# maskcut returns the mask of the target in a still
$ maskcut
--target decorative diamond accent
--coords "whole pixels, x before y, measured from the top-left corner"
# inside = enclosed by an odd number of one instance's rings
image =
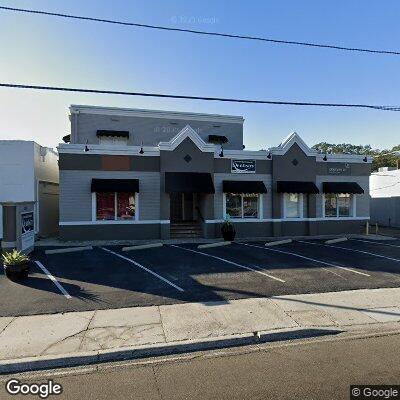
[[[184,158],[184,159],[188,164],[192,159],[192,158],[188,153]]]
[[[299,162],[298,161],[297,159],[293,159],[292,162],[293,165],[296,166],[297,166]]]

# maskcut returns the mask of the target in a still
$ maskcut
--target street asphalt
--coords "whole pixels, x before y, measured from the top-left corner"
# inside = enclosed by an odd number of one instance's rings
[[[122,399],[149,400],[212,399],[245,400],[262,399],[281,400],[350,399],[350,385],[390,385],[399,384],[400,368],[398,357],[398,351],[400,344],[400,333],[385,335],[381,334],[373,336],[298,341],[200,353],[193,355],[151,360],[144,362],[127,362],[29,374],[12,375],[23,383],[45,383],[49,378],[62,385],[63,393],[55,398],[71,400],[80,399]],[[6,381],[12,377],[2,376],[0,380],[0,397],[6,399],[22,399],[39,398],[28,396],[9,396],[5,390]]]
[[[165,245],[160,248],[123,252],[121,246],[95,247],[91,250],[73,253],[45,255],[44,248],[37,249],[33,255],[31,273],[27,279],[16,282],[8,280],[1,270],[0,281],[1,296],[0,307],[0,316],[13,316],[140,306],[161,305],[188,302],[220,301],[253,297],[268,297],[276,295],[314,293],[373,288],[400,287],[400,240],[373,241],[352,239],[348,241],[329,245],[320,240],[307,240],[266,248],[263,242],[234,243],[228,246],[203,249],[198,249],[196,244]]]

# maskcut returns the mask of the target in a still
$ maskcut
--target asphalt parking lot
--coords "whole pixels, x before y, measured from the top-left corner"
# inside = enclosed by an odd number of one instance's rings
[[[44,255],[44,249],[38,249],[32,256],[33,261],[30,276],[25,280],[14,282],[8,280],[1,270],[0,279],[0,316],[12,316],[99,309],[170,304],[184,302],[205,302],[288,294],[311,293],[368,288],[400,287],[400,240],[380,241],[352,239],[346,242],[327,245],[322,241],[314,240],[295,241],[289,244],[266,248],[263,242],[234,243],[228,246],[205,249],[198,249],[196,244],[165,245],[159,248],[123,252],[119,246],[96,247],[91,250],[73,253]]]

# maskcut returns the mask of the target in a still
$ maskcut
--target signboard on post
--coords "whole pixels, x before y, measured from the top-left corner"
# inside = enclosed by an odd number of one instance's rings
[[[34,213],[32,212],[23,212],[25,213],[21,213],[21,250],[23,251],[30,248],[34,246]]]
[[[231,167],[231,173],[255,173],[256,171],[256,161],[254,160],[232,160]]]

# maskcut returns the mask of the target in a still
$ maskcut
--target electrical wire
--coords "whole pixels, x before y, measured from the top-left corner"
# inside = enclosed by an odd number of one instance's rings
[[[40,15],[51,16],[71,19],[88,21],[119,25],[158,30],[169,31],[202,35],[221,37],[235,39],[254,40],[252,41],[266,42],[278,44],[304,46],[316,48],[320,48],[346,51],[391,55],[400,55],[400,51],[372,49],[325,44],[311,42],[293,41],[245,35],[208,31],[178,28],[132,22],[127,22],[116,20],[67,14],[51,12],[41,10],[25,9],[12,7],[0,6],[1,10]]]
[[[283,101],[261,100],[230,98],[210,97],[168,94],[154,93],[137,92],[108,90],[103,90],[83,88],[57,87],[52,86],[30,85],[22,84],[0,83],[0,87],[53,91],[74,92],[98,94],[106,94],[132,96],[152,97],[163,98],[198,100],[228,102],[240,103],[257,104],[280,105],[303,106],[332,107],[341,108],[353,108],[372,109],[386,111],[400,111],[400,107],[396,106],[385,106],[379,105],[357,104],[335,103],[323,103],[303,102]]]

